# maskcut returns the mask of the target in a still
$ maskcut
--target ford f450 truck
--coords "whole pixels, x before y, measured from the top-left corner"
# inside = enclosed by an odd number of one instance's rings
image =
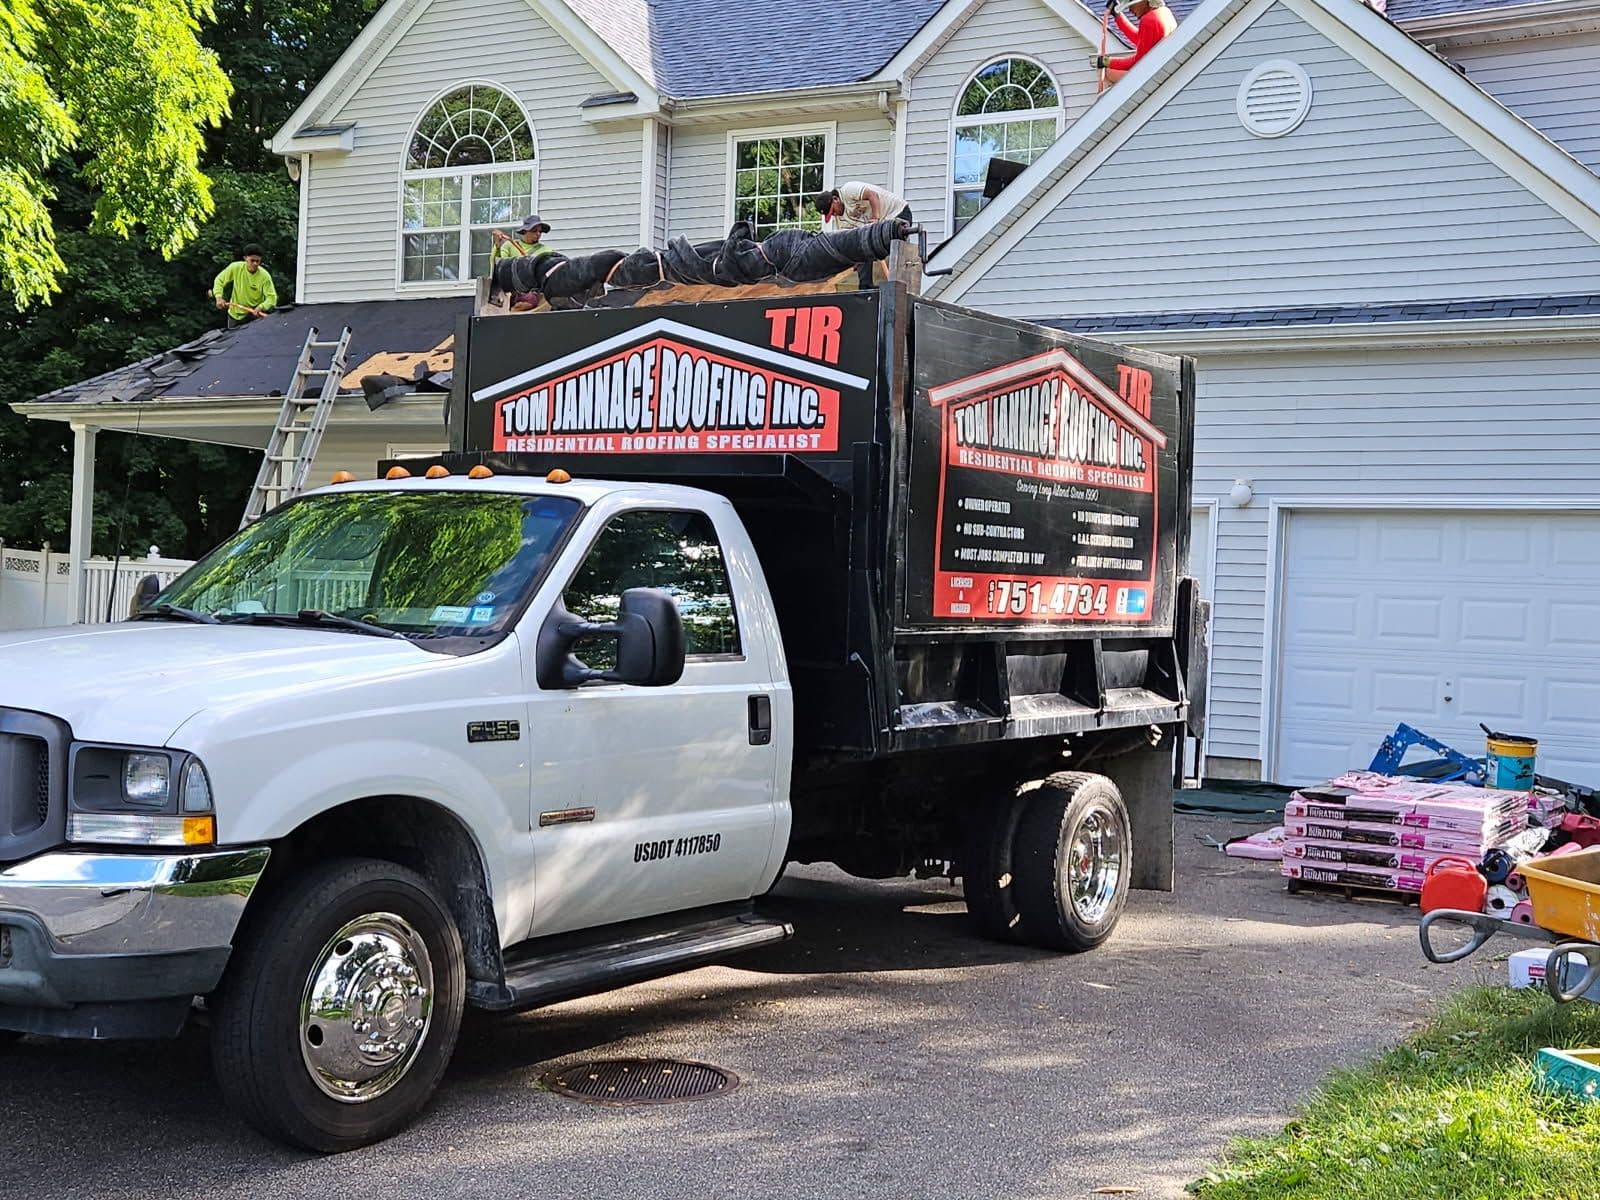
[[[790,935],[756,906],[789,861],[829,861],[861,877],[937,871],[961,877],[975,925],[988,936],[1073,951],[1095,947],[1117,924],[1129,886],[1171,887],[1174,746],[1200,727],[1205,607],[1185,573],[1194,377],[1188,363],[917,300],[893,283],[875,292],[471,319],[459,330],[450,453],[303,494],[244,528],[122,624],[0,635],[0,1042],[26,1034],[97,1038],[175,1036],[203,1001],[220,1086],[245,1119],[273,1137],[324,1152],[385,1138],[414,1118],[441,1080],[466,1008],[524,1010],[700,964]]]

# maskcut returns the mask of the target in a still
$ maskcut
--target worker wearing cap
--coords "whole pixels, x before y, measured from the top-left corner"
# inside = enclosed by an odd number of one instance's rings
[[[1176,19],[1166,5],[1165,0],[1135,0],[1128,9],[1138,20],[1137,27],[1117,10],[1117,0],[1107,0],[1106,11],[1114,17],[1119,31],[1134,48],[1130,55],[1114,57],[1099,54],[1092,59],[1095,69],[1106,71],[1106,83],[1115,83],[1125,76],[1133,66],[1176,28]]]
[[[252,320],[264,316],[277,305],[277,296],[271,276],[262,264],[263,252],[260,246],[250,243],[244,247],[241,259],[228,264],[216,277],[209,293],[218,309],[227,311],[227,328],[233,328]]]
[[[538,214],[532,214],[521,223],[517,238],[512,237],[497,228],[491,233],[495,245],[492,260],[529,256],[538,257],[552,252],[552,247],[543,243],[541,239],[544,232],[550,231],[551,225],[544,223]]]
[[[911,223],[913,219],[910,206],[905,199],[885,188],[859,181],[848,181],[834,188],[823,191],[814,198],[816,209],[831,233],[866,226],[883,220],[896,219]],[[865,289],[873,286],[873,263],[861,263],[857,270],[859,286]]]
[[[495,244],[491,260],[525,257],[537,258],[552,253],[554,248],[542,242],[542,234],[550,230],[551,226],[543,221],[538,214],[530,214],[520,225],[517,238],[513,238],[496,228],[491,234]],[[515,293],[511,299],[511,310],[515,312],[527,312],[539,307],[543,298],[536,292]]]
[[[857,228],[890,219],[912,220],[910,207],[906,200],[885,188],[858,181],[849,181],[837,187],[821,192],[813,200],[823,221],[835,231]]]

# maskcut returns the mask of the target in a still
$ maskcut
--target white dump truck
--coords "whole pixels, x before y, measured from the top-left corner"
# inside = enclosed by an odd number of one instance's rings
[[[790,936],[758,903],[790,861],[826,861],[868,878],[937,871],[961,877],[979,931],[1069,952],[1094,947],[1113,931],[1130,886],[1171,887],[1174,746],[1200,727],[1205,607],[1185,573],[1193,388],[1189,364],[922,301],[889,284],[874,292],[472,319],[459,333],[450,454],[308,492],[251,523],[120,624],[0,635],[0,1043],[28,1034],[88,1038],[174,1036],[203,1011],[223,1092],[248,1122],[275,1138],[324,1152],[389,1136],[417,1116],[446,1071],[465,1007],[519,1011],[705,963]]]

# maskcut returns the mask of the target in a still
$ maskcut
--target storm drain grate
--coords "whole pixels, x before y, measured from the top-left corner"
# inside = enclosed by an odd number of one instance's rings
[[[738,1077],[730,1071],[705,1064],[678,1060],[636,1058],[585,1062],[551,1071],[541,1076],[541,1082],[553,1092],[584,1101],[621,1106],[659,1104],[726,1094],[738,1087]]]

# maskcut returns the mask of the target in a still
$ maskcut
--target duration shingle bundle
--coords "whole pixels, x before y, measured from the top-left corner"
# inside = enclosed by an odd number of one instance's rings
[[[1286,804],[1282,873],[1288,878],[1317,883],[1375,888],[1408,893],[1420,892],[1429,868],[1441,857],[1465,858],[1477,863],[1489,849],[1503,846],[1527,828],[1529,799],[1526,793],[1379,775],[1371,772],[1350,772],[1322,786],[1299,789]]]

